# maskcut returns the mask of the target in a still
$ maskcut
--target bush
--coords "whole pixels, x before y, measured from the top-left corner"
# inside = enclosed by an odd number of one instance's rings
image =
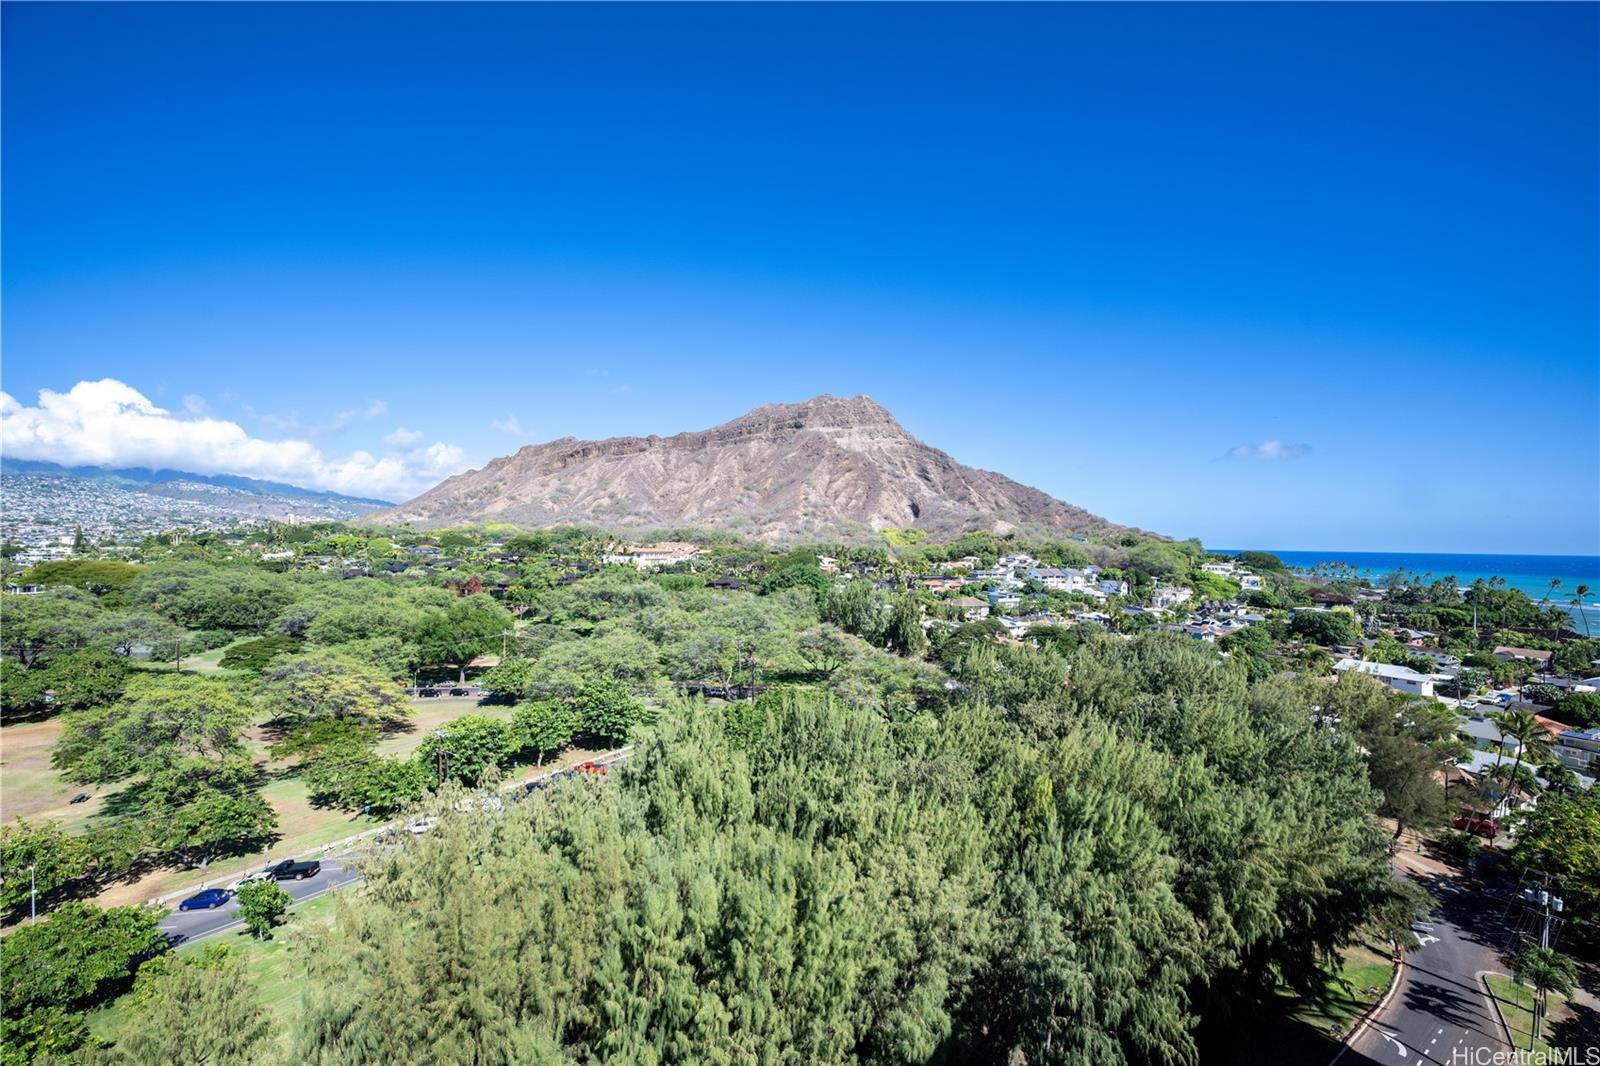
[[[236,895],[239,905],[240,914],[251,934],[259,939],[270,939],[274,927],[281,922],[291,901],[291,896],[274,880],[260,880],[246,883],[239,888]]]
[[[788,588],[803,587],[809,589],[819,601],[829,593],[832,587],[832,581],[824,571],[813,563],[792,566],[779,570],[763,579],[758,588],[759,595],[768,595]]]
[[[159,951],[163,943],[159,912],[150,908],[128,907],[101,908],[72,901],[38,924],[22,925],[5,938],[5,950],[0,953],[0,998],[5,1004],[6,1024],[0,1054],[6,1062],[29,1061],[44,1053],[68,1053],[83,1043],[88,1033],[81,1016],[67,1014],[97,1005],[128,986],[141,960]]]
[[[183,638],[183,649],[185,654],[196,654],[227,646],[236,639],[237,634],[223,629],[211,628],[191,631]]]
[[[219,664],[222,668],[259,672],[279,656],[292,653],[300,647],[301,640],[287,636],[268,636],[242,642],[229,649],[221,658]]]
[[[1305,640],[1324,646],[1353,643],[1360,636],[1354,617],[1349,613],[1338,611],[1319,611],[1303,610],[1296,613],[1288,628],[1292,634]]]
[[[1562,698],[1557,705],[1557,712],[1561,719],[1579,728],[1600,727],[1600,693],[1571,693]]]

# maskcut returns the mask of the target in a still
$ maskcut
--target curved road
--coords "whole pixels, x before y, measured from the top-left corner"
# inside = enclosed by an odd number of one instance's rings
[[[1432,932],[1417,932],[1422,945],[1407,955],[1400,986],[1357,1038],[1334,1061],[1343,1066],[1378,1063],[1388,1066],[1486,1066],[1508,1049],[1498,1017],[1479,974],[1486,971],[1505,973],[1497,948],[1504,942],[1501,916],[1504,904],[1449,877],[1409,874],[1410,878],[1433,894],[1436,901]]]

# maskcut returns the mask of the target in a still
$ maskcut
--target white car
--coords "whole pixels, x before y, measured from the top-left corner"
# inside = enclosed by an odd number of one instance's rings
[[[254,871],[244,875],[226,887],[231,892],[236,892],[241,886],[258,881],[267,880],[271,880],[270,875],[264,871]]]
[[[421,835],[431,831],[437,823],[437,818],[433,817],[425,817],[409,823],[406,827],[407,831],[415,835]]]

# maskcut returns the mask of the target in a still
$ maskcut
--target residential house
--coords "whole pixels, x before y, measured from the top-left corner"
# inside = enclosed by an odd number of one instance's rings
[[[1003,608],[1011,608],[1021,605],[1021,595],[1010,588],[987,588],[984,593],[990,603]]]
[[[1441,648],[1429,646],[1412,647],[1407,654],[1427,658],[1434,662],[1437,669],[1444,671],[1458,671],[1462,665],[1460,658],[1453,654]]]
[[[1012,569],[997,566],[989,569],[974,571],[968,575],[967,581],[973,583],[980,583],[988,585],[996,584],[1014,588],[1020,587],[1023,582]]]
[[[972,622],[980,621],[988,617],[991,609],[989,603],[984,600],[969,596],[964,596],[949,601],[950,605],[960,610],[967,621]]]
[[[1596,691],[1596,687],[1592,682],[1563,674],[1540,673],[1529,676],[1523,684],[1538,684],[1547,685],[1565,693],[1583,693]]]
[[[1557,743],[1551,750],[1551,754],[1572,770],[1590,777],[1600,776],[1600,726],[1583,730],[1568,729],[1557,737]]]
[[[1340,674],[1353,672],[1367,674],[1374,677],[1388,687],[1407,693],[1431,698],[1434,694],[1434,675],[1423,674],[1402,666],[1364,661],[1345,657],[1335,664],[1334,670]]]
[[[942,575],[921,575],[916,580],[926,589],[936,594],[941,594],[958,591],[963,585],[964,581],[958,577]]]
[[[1060,591],[1084,591],[1091,587],[1087,576],[1082,570],[1054,568],[1034,568],[1027,571],[1027,577],[1039,582],[1049,589]]]
[[[633,565],[640,569],[646,569],[673,564],[687,560],[697,555],[700,549],[696,544],[681,542],[664,542],[650,545],[628,545],[624,548],[606,553],[602,560],[608,564]]]
[[[1200,569],[1204,572],[1222,577],[1231,577],[1235,573],[1237,564],[1233,562],[1209,562],[1201,565]]]
[[[1510,646],[1496,646],[1491,653],[1502,662],[1517,661],[1530,661],[1544,665],[1549,663],[1553,653],[1545,650],[1533,649]]]
[[[1130,595],[1130,587],[1128,581],[1113,579],[1102,579],[1097,582],[1095,590],[1102,597]]]
[[[1474,750],[1492,752],[1514,758],[1522,746],[1515,738],[1502,735],[1496,722],[1482,715],[1462,715],[1457,722],[1457,735]]]
[[[1246,573],[1238,573],[1235,578],[1240,584],[1242,592],[1260,591],[1264,589],[1264,579],[1258,575]]]
[[[1178,606],[1189,601],[1194,595],[1194,590],[1185,586],[1166,585],[1157,587],[1152,593],[1152,607],[1163,610]]]
[[[1005,627],[1008,634],[1014,638],[1020,639],[1026,635],[1031,627],[1030,623],[1022,619],[1008,615],[1002,616],[999,620]]]

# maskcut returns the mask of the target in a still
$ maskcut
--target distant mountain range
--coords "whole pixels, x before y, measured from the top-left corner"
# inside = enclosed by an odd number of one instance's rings
[[[369,517],[368,521],[429,527],[497,520],[530,527],[572,523],[623,531],[690,527],[730,529],[765,540],[866,539],[887,528],[916,528],[941,537],[977,530],[1112,534],[1126,529],[999,474],[970,468],[907,433],[886,409],[864,395],[845,399],[824,394],[799,404],[768,404],[715,428],[665,437],[622,437],[596,441],[567,438],[528,447],[481,468],[453,476],[417,498]]]
[[[299,500],[363,511],[392,506],[392,501],[349,496],[332,492],[309,489],[283,483],[233,475],[209,474],[163,469],[80,466],[68,467],[49,462],[0,458],[0,473],[63,476],[109,482],[120,488],[149,488],[181,482],[196,483],[234,490],[258,496]]]

